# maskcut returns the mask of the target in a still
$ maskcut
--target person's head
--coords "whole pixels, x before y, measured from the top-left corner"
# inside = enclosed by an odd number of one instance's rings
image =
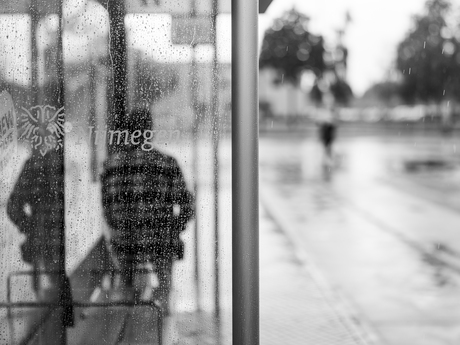
[[[144,132],[146,130],[152,130],[153,124],[152,116],[150,112],[147,108],[137,108],[132,110],[130,114],[122,120],[122,129],[127,130],[131,133],[137,130]]]
[[[32,152],[32,155],[40,156],[44,156],[50,154],[50,152],[54,152],[57,148],[57,144],[56,139],[42,126],[41,127],[37,127],[35,131],[33,132],[34,136],[37,140],[31,142],[30,144]]]
[[[118,131],[118,138],[116,142],[120,150],[142,149],[144,151],[150,151],[154,149],[154,131],[152,130],[153,124],[153,120],[150,111],[146,108],[136,108],[127,116],[119,121],[116,126],[116,130]],[[119,140],[121,136],[122,140]]]
[[[62,145],[64,115],[61,110],[49,105],[44,106],[35,106],[26,111],[22,114],[21,119],[23,122],[23,128],[27,128],[27,141],[29,141],[33,154],[38,154],[43,156],[49,152],[59,150]]]

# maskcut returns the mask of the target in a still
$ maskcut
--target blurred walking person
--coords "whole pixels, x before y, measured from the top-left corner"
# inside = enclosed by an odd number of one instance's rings
[[[323,147],[324,151],[323,166],[323,170],[325,177],[329,177],[331,172],[333,168],[334,161],[333,156],[333,145],[336,135],[336,128],[334,112],[334,99],[331,93],[326,93],[323,97],[324,101],[324,105],[319,114],[319,138]]]

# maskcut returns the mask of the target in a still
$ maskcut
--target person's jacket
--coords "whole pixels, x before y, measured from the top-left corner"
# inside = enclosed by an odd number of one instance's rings
[[[53,261],[59,256],[60,237],[64,230],[63,194],[64,188],[64,178],[62,166],[54,152],[50,152],[43,156],[39,153],[32,155],[25,163],[7,203],[7,213],[12,222],[17,226],[19,231],[27,236],[22,248],[25,261],[30,262],[41,257]]]
[[[192,193],[188,190],[180,168],[175,159],[156,150],[144,151],[138,148],[112,154],[105,162],[102,177],[102,201],[105,218],[112,231],[111,241],[120,246],[143,248],[148,251],[154,250],[157,255],[175,254],[179,240],[179,233],[185,229],[188,221],[194,216],[194,203]]]

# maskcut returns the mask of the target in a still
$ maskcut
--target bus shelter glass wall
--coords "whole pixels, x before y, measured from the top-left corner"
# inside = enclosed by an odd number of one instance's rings
[[[111,9],[96,1],[71,1],[41,8],[39,3],[21,8],[5,1],[6,13],[0,14],[0,43],[4,48],[0,54],[1,214],[0,342],[11,344],[27,343],[34,344],[95,343],[101,339],[131,343],[134,339],[161,344],[172,340],[220,343],[230,342],[231,284],[230,159],[229,120],[231,109],[230,74],[230,31],[229,4],[220,3],[213,9],[211,1],[194,1],[180,9],[169,1],[162,5],[141,2],[124,6],[123,20],[124,44],[114,46],[111,36],[115,35]],[[125,69],[126,87],[122,96],[126,109],[114,109],[114,95],[120,83],[114,70]],[[125,65],[121,66],[117,54],[126,56]]]

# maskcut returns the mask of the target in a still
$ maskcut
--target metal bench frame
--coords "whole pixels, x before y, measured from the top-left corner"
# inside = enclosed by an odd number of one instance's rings
[[[12,309],[17,308],[42,308],[46,307],[51,308],[51,311],[60,308],[69,306],[58,301],[40,302],[25,302],[27,301],[12,302],[11,299],[12,281],[13,277],[22,276],[32,276],[38,272],[31,270],[29,271],[19,271],[11,272],[7,277],[7,302],[0,302],[0,308],[7,308],[7,318],[9,322],[11,344],[13,344],[13,336],[14,332],[12,323],[11,322],[13,318],[12,313]],[[96,302],[90,302],[72,301],[71,305],[73,308],[78,307],[84,308],[103,307],[149,307],[158,312],[157,325],[158,339],[159,345],[163,345],[163,325],[164,317],[162,308],[156,300],[146,301],[140,301],[134,300],[132,301]],[[83,271],[84,272],[88,272],[93,276],[97,274],[111,273],[112,276],[118,273],[122,273],[120,269],[104,269],[100,270],[95,269]],[[51,270],[41,270],[37,274],[58,274],[62,273],[61,271]],[[134,269],[135,273],[149,273],[152,271],[144,268]],[[43,323],[40,323],[37,328],[42,327]]]

